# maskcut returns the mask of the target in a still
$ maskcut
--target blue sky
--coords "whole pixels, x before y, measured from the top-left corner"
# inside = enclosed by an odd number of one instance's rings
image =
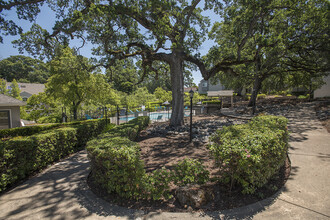
[[[45,5],[41,7],[41,11],[38,16],[35,22],[41,26],[42,28],[46,29],[51,32],[53,25],[55,21],[55,14]],[[3,44],[0,44],[0,60],[14,55],[19,55],[18,49],[13,46],[11,42],[14,40],[19,39],[19,36],[3,36],[4,40],[3,39]],[[6,11],[2,13],[6,19],[10,19],[14,21],[23,28],[24,32],[29,30],[32,24],[28,21],[24,20],[18,20],[15,9],[10,11]],[[91,52],[91,48],[94,46],[90,43],[86,45],[80,50],[80,54],[86,57],[92,57]],[[202,45],[199,52],[203,55],[205,55],[210,47],[215,43],[210,40],[206,40]],[[211,10],[203,13],[204,16],[209,16],[212,23],[218,20],[219,16],[214,14]],[[194,82],[197,86],[202,78],[200,71],[193,72]],[[75,41],[71,46],[80,45],[79,41]],[[29,56],[30,54],[24,53],[25,56]]]

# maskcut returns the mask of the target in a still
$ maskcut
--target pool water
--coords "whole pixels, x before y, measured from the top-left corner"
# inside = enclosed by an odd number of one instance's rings
[[[161,120],[165,120],[163,119],[167,120],[171,118],[171,112],[167,113],[168,112],[157,113],[159,112],[155,112],[153,113],[149,113],[148,115],[150,118],[150,120],[156,120],[154,121]],[[127,116],[121,116],[120,119],[122,121],[127,121],[125,120],[129,121],[135,118],[134,116],[130,116],[126,117]],[[191,114],[186,112],[185,111],[185,115],[183,116],[187,117]]]

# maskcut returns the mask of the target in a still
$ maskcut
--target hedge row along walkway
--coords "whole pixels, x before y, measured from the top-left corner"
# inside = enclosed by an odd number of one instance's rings
[[[273,197],[248,206],[226,211],[209,213],[145,213],[141,211],[130,210],[109,204],[96,196],[88,189],[86,182],[89,164],[84,150],[59,163],[54,165],[43,172],[18,186],[0,197],[0,219],[145,219],[243,219],[330,219],[330,177],[329,173],[330,167],[330,136],[315,117],[313,106],[306,104],[296,111],[290,111],[282,115],[291,119],[289,128],[291,132],[290,145],[290,156],[292,164],[292,174],[286,185],[278,194]]]

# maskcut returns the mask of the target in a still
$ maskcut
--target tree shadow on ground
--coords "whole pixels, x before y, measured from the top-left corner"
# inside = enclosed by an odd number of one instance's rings
[[[10,191],[0,197],[0,207],[2,211],[0,218],[5,219],[34,219],[38,218],[43,219],[82,219],[90,217],[94,214],[98,215],[107,216],[113,215],[120,217],[125,217],[129,219],[135,219],[140,212],[127,210],[127,209],[110,205],[106,202],[94,195],[88,188],[86,181],[89,170],[89,163],[85,152],[81,151],[46,170]],[[81,209],[81,206],[87,209]]]

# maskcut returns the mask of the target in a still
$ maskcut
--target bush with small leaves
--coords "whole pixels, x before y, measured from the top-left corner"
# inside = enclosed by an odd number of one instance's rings
[[[202,164],[202,163],[197,160],[191,159],[183,159],[185,160],[179,162],[178,164],[174,166],[173,171],[172,178],[174,182],[175,185],[182,186],[189,184],[202,184],[206,183],[209,179],[209,173]]]
[[[275,175],[283,165],[287,155],[288,147],[288,142],[287,119],[283,117],[269,116],[260,116],[255,118],[250,122],[245,124],[229,126],[215,132],[210,139],[211,141],[209,148],[219,167],[222,173],[223,181],[233,187],[236,183],[243,187],[243,193],[252,194],[257,188],[261,187],[267,183],[269,179]]]
[[[86,121],[45,126],[28,127],[20,129],[14,129],[2,134],[10,137],[4,138],[0,141],[0,191],[6,189],[8,185],[10,185],[30,175],[34,172],[38,171],[50,164],[70,154],[79,150],[90,139],[94,137],[102,131],[105,125],[105,120],[91,120]],[[17,136],[19,134],[23,134],[27,136]],[[28,136],[27,135],[35,133],[37,134]]]
[[[144,164],[140,159],[140,148],[138,144],[129,140],[128,138],[122,137],[114,137],[112,138],[108,138],[96,139],[89,141],[87,145],[88,157],[91,162],[91,174],[96,183],[106,190],[109,193],[117,193],[119,196],[127,198],[134,198],[138,199],[142,197],[143,191],[143,180],[145,176]]]

